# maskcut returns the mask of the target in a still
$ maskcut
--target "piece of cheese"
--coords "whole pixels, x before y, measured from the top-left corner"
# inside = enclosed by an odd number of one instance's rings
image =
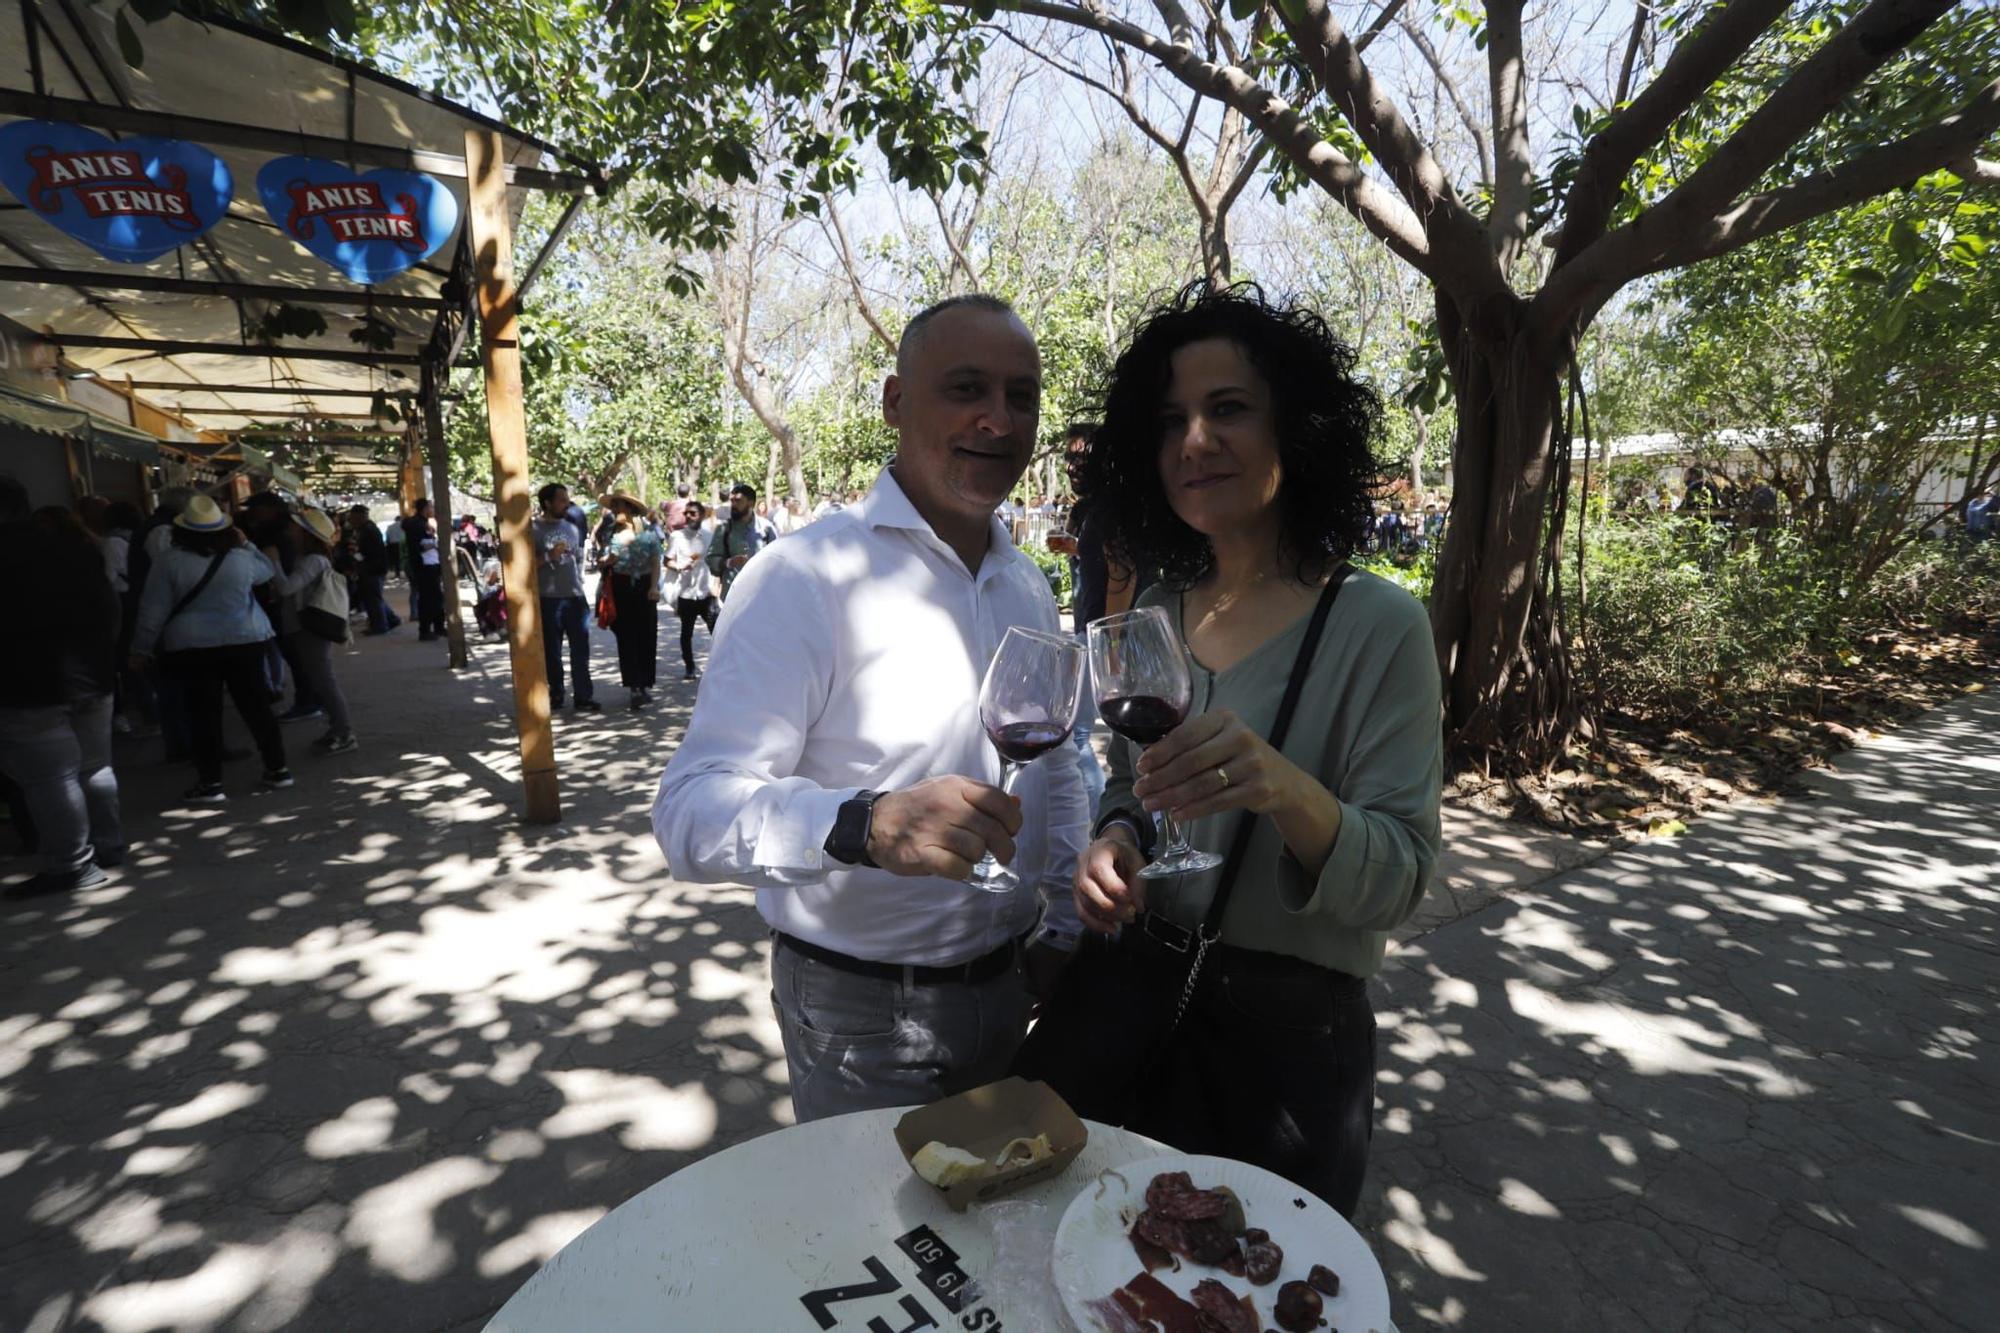
[[[966,1150],[935,1141],[930,1141],[923,1145],[912,1159],[912,1165],[921,1178],[935,1186],[943,1188],[990,1171],[986,1162]]]

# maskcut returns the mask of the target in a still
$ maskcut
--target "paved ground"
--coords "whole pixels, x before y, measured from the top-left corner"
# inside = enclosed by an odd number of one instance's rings
[[[527,831],[512,820],[517,770],[503,648],[483,645],[462,677],[402,633],[343,658],[364,748],[334,759],[299,758],[293,791],[197,812],[171,801],[188,779],[131,745],[120,759],[137,854],[115,883],[65,902],[0,908],[0,1189],[0,1329],[475,1329],[550,1253],[612,1206],[689,1161],[787,1122],[782,1057],[767,1005],[762,934],[747,893],[670,882],[643,817],[693,692],[669,673],[662,706],[642,716],[619,710],[558,723],[566,825]],[[1640,1326],[1620,1291],[1672,1328],[1697,1311],[1739,1328],[1794,1307],[1805,1317],[1878,1307],[1889,1324],[1954,1326],[1905,1306],[1934,1303],[1969,1328],[1989,1225],[1972,1202],[1974,1154],[2000,1141],[1974,1056],[1990,1029],[1994,902],[1972,875],[1996,845],[1962,833],[2000,808],[2000,745],[1956,771],[1925,750],[1873,750],[1841,799],[1905,800],[1855,815],[1830,802],[1735,817],[1672,846],[1613,856],[1519,896],[1519,888],[1602,853],[1453,812],[1449,874],[1388,974],[1376,1227],[1406,1328],[1430,1321],[1476,1328]],[[1990,706],[1950,721],[1974,749],[1996,719]],[[1851,1241],[1898,1271],[1898,1287],[1834,1246]],[[1930,832],[1885,828],[1888,813]],[[1906,867],[1924,887],[1895,892]]]
[[[1367,1218],[1396,1293],[1399,1322],[1478,1329],[1993,1329],[2000,1318],[2000,1209],[1993,1200],[2000,1145],[2000,1080],[1991,1045],[2000,1035],[2000,896],[1994,882],[2000,812],[2000,696],[1969,697],[1811,777],[1817,799],[1717,811],[1682,838],[1608,856],[1440,929],[1400,950],[1384,975],[1382,1108]]]

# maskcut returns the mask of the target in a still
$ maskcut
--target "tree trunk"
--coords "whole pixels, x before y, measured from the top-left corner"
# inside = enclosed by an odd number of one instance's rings
[[[1564,473],[1554,447],[1565,353],[1555,341],[1524,326],[1522,303],[1490,303],[1475,312],[1461,311],[1449,297],[1439,296],[1439,324],[1458,405],[1452,508],[1432,595],[1431,618],[1444,683],[1447,726],[1458,760],[1505,772],[1542,767],[1560,755],[1579,722],[1562,617],[1559,571],[1547,568],[1552,504]]]
[[[1231,276],[1231,257],[1227,233],[1227,215],[1204,215],[1200,219],[1199,239],[1205,277],[1211,286],[1218,288],[1228,286]]]

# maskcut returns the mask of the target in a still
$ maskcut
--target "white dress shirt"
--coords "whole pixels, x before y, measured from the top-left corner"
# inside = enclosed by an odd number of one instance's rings
[[[1067,947],[1077,931],[1071,888],[1075,861],[1088,836],[1088,800],[1072,747],[1062,745],[1020,772],[1015,788],[1025,819],[1013,863],[1022,887],[997,895],[939,877],[905,877],[836,861],[822,850],[840,805],[864,789],[891,791],[950,773],[998,784],[1001,763],[979,720],[978,696],[987,666],[1009,626],[1060,631],[1047,580],[997,521],[976,577],[930,528],[886,469],[866,498],[760,553],[739,575],[717,626],[707,670],[686,734],[664,773],[652,812],[655,835],[676,878],[753,885],[765,921],[789,935],[863,959],[900,964],[951,965],[986,954],[1035,925],[1044,898],[1043,936]]]

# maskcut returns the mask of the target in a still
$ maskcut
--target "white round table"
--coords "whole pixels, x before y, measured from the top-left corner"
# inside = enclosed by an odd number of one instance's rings
[[[914,1333],[929,1328],[1026,1331],[1023,1323],[957,1289],[984,1276],[995,1252],[992,1225],[980,1206],[955,1214],[939,1192],[916,1177],[898,1150],[892,1128],[905,1110],[885,1109],[819,1120],[745,1141],[679,1171],[621,1205],[565,1247],[527,1282],[487,1325],[489,1333],[555,1333],[669,1329],[690,1333],[868,1330],[872,1333]],[[1041,1202],[1049,1235],[1074,1195],[1102,1170],[1173,1151],[1158,1142],[1103,1123],[1087,1122],[1089,1144],[1067,1171],[995,1202]]]

